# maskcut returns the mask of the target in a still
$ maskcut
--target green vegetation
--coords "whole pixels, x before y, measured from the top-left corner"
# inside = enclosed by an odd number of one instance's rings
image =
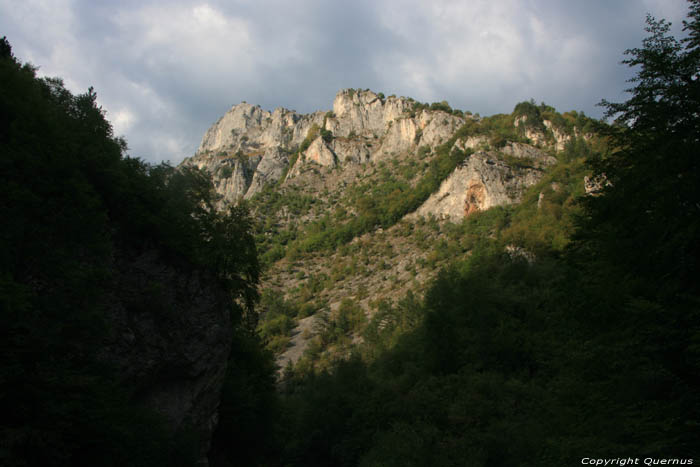
[[[300,252],[308,252],[336,248],[350,241],[354,238],[378,227],[386,228],[392,226],[408,213],[416,209],[435,191],[439,188],[440,184],[468,154],[452,147],[457,138],[453,138],[436,149],[436,155],[430,162],[423,176],[415,185],[409,184],[407,180],[399,180],[388,170],[383,171],[379,181],[355,186],[350,192],[350,205],[355,212],[355,217],[340,225],[333,222],[328,214],[307,226],[303,235],[289,246],[288,253],[294,255]],[[415,169],[404,172],[413,179],[416,172]]]
[[[543,122],[541,108],[536,105],[533,100],[518,103],[515,107],[513,113],[516,118],[525,117],[523,121],[519,124],[525,128],[542,131],[546,129]],[[546,107],[543,103],[541,107]]]
[[[437,465],[573,465],[585,457],[616,458],[621,451],[639,457],[697,459],[700,418],[700,354],[697,343],[700,332],[698,261],[700,171],[697,164],[700,103],[696,77],[700,64],[700,2],[692,1],[686,39],[680,43],[668,36],[668,24],[649,19],[649,37],[642,48],[629,51],[628,65],[641,66],[629,101],[618,104],[605,103],[611,115],[618,116],[615,126],[596,125],[606,139],[587,141],[576,137],[561,155],[559,164],[529,193],[521,206],[494,209],[470,217],[463,224],[439,227],[441,236],[433,251],[441,258],[448,258],[457,251],[471,251],[467,259],[455,261],[438,275],[421,303],[410,296],[396,305],[383,301],[362,333],[365,341],[352,356],[314,373],[307,365],[285,372],[283,402],[291,422],[284,427],[282,460],[289,465]],[[590,170],[607,182],[600,196],[582,196],[581,175]],[[572,113],[561,115],[560,129],[573,123],[595,125],[584,116]],[[510,244],[526,248],[534,257],[503,248]],[[521,106],[520,111],[533,112],[532,106]],[[540,116],[550,110],[535,106]]]
[[[453,110],[447,101],[443,101],[439,102],[435,102],[430,105],[429,109],[433,111],[443,111],[448,113],[452,113]]]
[[[233,172],[233,168],[230,166],[222,166],[219,172],[219,176],[224,179],[229,178],[231,177]]]
[[[211,181],[203,172],[188,168],[175,169],[165,164],[155,166],[124,156],[126,142],[113,136],[112,128],[97,105],[94,90],[74,97],[58,79],[38,79],[33,66],[20,64],[12,54],[10,45],[4,37],[0,43],[0,152],[1,231],[0,280],[0,390],[3,416],[0,425],[0,464],[14,466],[63,466],[86,465],[125,466],[192,465],[198,456],[199,434],[185,425],[174,434],[163,417],[143,405],[144,381],[133,381],[105,357],[106,343],[114,338],[111,323],[117,310],[129,316],[175,312],[164,308],[163,295],[171,285],[152,282],[140,296],[123,283],[138,269],[133,258],[152,253],[163,266],[210,284],[230,301],[222,304],[222,313],[228,307],[237,335],[234,346],[247,342],[249,353],[232,354],[232,361],[244,366],[253,353],[260,363],[270,357],[251,348],[259,345],[248,324],[257,295],[258,267],[250,220],[244,208],[233,208],[219,215],[214,208],[217,198]],[[225,396],[227,407],[236,406],[235,397],[244,393],[240,386],[232,384]],[[168,319],[176,323],[180,317],[172,315]]]

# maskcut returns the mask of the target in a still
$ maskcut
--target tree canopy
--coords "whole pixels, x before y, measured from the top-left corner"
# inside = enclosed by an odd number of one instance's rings
[[[101,358],[104,337],[109,334],[109,308],[122,291],[114,289],[114,278],[120,273],[117,258],[126,251],[153,251],[182,270],[201,271],[229,295],[231,317],[238,323],[257,298],[258,262],[249,219],[244,206],[219,214],[214,207],[218,197],[209,176],[195,169],[148,164],[125,155],[126,141],[115,136],[92,88],[83,94],[72,95],[57,78],[37,78],[35,67],[18,62],[4,37],[0,43],[0,258],[0,400],[3,416],[0,426],[0,463],[4,465],[188,465],[185,440],[172,438],[159,415],[134,403],[134,388],[124,386],[111,365]]]

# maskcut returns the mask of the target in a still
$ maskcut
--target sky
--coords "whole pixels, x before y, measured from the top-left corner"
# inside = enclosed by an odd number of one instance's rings
[[[452,107],[485,115],[511,112],[516,103],[531,99],[551,105],[560,111],[577,110],[599,119],[604,111],[595,105],[603,99],[622,102],[634,71],[621,64],[624,50],[642,45],[646,14],[672,21],[674,34],[679,36],[687,8],[685,0],[358,0],[353,2],[326,0],[198,0],[0,0],[0,36],[7,36],[17,59],[38,66],[40,76],[61,77],[69,91],[83,93],[92,85],[116,135],[126,137],[130,155],[154,163],[166,161],[176,164],[195,152],[205,131],[233,105],[245,101],[270,111],[279,106],[305,113],[331,109],[334,95],[343,88],[365,88],[427,102],[447,100]]]

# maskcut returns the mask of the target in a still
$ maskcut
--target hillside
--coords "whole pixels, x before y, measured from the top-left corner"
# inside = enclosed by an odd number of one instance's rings
[[[642,88],[629,103],[605,105],[622,119],[609,125],[576,112],[560,113],[545,104],[518,102],[512,113],[484,117],[453,109],[445,102],[426,104],[364,90],[341,90],[330,110],[302,116],[279,109],[270,114],[244,103],[234,107],[206,135],[197,155],[187,161],[210,172],[226,202],[247,204],[256,220],[256,242],[263,269],[257,331],[266,347],[276,355],[278,419],[267,418],[260,465],[339,466],[507,466],[574,465],[585,459],[616,459],[622,452],[651,463],[690,464],[697,457],[698,417],[698,360],[697,254],[697,115],[683,110],[696,96],[697,81],[681,89],[669,70],[683,74],[698,55],[675,57],[669,52],[663,62],[647,64],[659,74],[641,75]],[[233,426],[236,412],[213,446],[222,467],[240,454],[227,444],[246,435]],[[269,405],[247,399],[240,402],[246,414]],[[669,99],[647,99],[661,85]],[[260,117],[239,119],[241,113]]]
[[[302,115],[282,108],[271,113],[246,103],[234,106],[207,131],[195,156],[183,162],[210,172],[224,205],[246,201],[257,220],[257,248],[265,266],[260,331],[282,368],[306,354],[305,365],[327,367],[334,358],[348,354],[378,309],[403,298],[409,292],[418,298],[443,265],[469,255],[474,244],[484,236],[499,237],[513,254],[531,255],[544,244],[562,249],[570,225],[571,201],[584,192],[583,157],[604,147],[592,131],[593,121],[574,111],[563,115],[548,106],[525,102],[518,104],[512,114],[483,117],[453,109],[445,102],[424,105],[409,98],[384,95],[367,90],[346,89],[337,93],[331,110]],[[541,224],[534,241],[522,222]],[[338,322],[348,313],[354,316],[338,330]]]

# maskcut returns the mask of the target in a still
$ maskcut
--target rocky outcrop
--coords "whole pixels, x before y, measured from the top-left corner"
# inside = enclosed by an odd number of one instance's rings
[[[565,148],[567,143],[571,140],[571,136],[567,134],[563,131],[555,126],[548,120],[544,120],[543,123],[546,128],[550,131],[554,139],[554,149],[557,151],[563,151]]]
[[[330,148],[326,144],[322,137],[317,137],[311,144],[304,154],[304,160],[315,163],[322,166],[333,167],[337,166],[336,160],[336,156]]]
[[[281,108],[269,113],[259,107],[244,103],[234,106],[207,131],[195,155],[182,163],[194,165],[211,173],[222,199],[221,205],[238,202],[241,198],[248,199],[261,191],[265,184],[278,181],[286,174],[287,179],[294,178],[303,172],[307,164],[331,168],[348,164],[360,164],[415,150],[420,146],[434,147],[447,141],[464,122],[464,118],[442,111],[422,109],[416,113],[412,112],[415,101],[407,98],[393,96],[386,98],[368,90],[345,89],[339,92],[334,99],[332,111],[303,115]],[[294,167],[289,167],[289,158],[311,134],[315,138],[303,153],[296,157]],[[325,132],[325,138],[321,138],[320,132]]]
[[[285,173],[289,179],[297,176],[306,164],[332,167],[349,163],[364,163],[380,155],[390,155],[414,148],[422,136],[423,144],[431,145],[447,139],[459,124],[459,118],[442,112],[421,112],[419,119],[408,118],[407,113],[413,104],[411,99],[394,97],[384,98],[371,91],[346,89],[336,95],[331,112],[317,112],[305,115],[281,108],[269,112],[245,102],[234,106],[206,132],[195,155],[182,163],[194,165],[209,172],[213,176],[218,192],[223,196],[223,203],[234,203],[243,198],[247,199],[259,192],[266,183],[277,182]],[[288,167],[290,154],[294,153],[304,140],[314,132],[317,136],[320,128],[328,132],[334,137],[329,142],[317,137],[296,160],[295,167]],[[441,114],[439,120],[433,120],[432,114]]]
[[[411,118],[402,118],[392,122],[387,131],[379,150],[375,152],[375,159],[382,156],[390,156],[405,151],[409,150],[415,146],[419,137],[419,126],[415,120]]]
[[[343,164],[354,163],[358,164],[368,162],[370,159],[370,149],[364,142],[357,139],[345,138],[335,138],[331,144],[331,149],[336,155],[339,163]]]
[[[237,203],[240,199],[245,197],[248,191],[253,184],[253,180],[257,179],[256,188],[260,183],[262,175],[258,174],[256,170],[264,156],[257,154],[246,156],[239,152],[238,154],[230,154],[222,153],[218,155],[211,153],[205,153],[183,161],[183,165],[195,166],[208,172],[212,177],[217,191],[222,197],[222,208],[224,203]],[[279,165],[281,170],[286,162],[279,161]],[[274,158],[267,165],[275,165]],[[278,167],[272,167],[267,170],[276,171]]]
[[[455,144],[457,148],[463,151],[467,149],[479,150],[483,150],[487,148],[489,144],[489,141],[487,137],[483,135],[479,135],[475,136],[472,136],[458,140]]]
[[[585,176],[583,181],[585,194],[589,196],[599,196],[603,191],[605,187],[611,185],[609,181],[605,175],[599,175],[597,176]]]
[[[421,146],[426,145],[432,147],[445,143],[465,122],[463,118],[452,115],[442,111],[422,111],[417,119],[417,123],[419,127],[420,135],[417,144]]]
[[[427,201],[414,213],[409,217],[426,216],[432,214],[438,217],[457,221],[476,212],[482,211],[492,207],[513,204],[519,202],[525,190],[536,183],[542,178],[543,172],[540,168],[517,166],[508,163],[500,157],[498,153],[492,151],[486,152],[482,151],[470,155],[441,185],[438,191],[429,197]],[[548,163],[543,159],[542,164]]]
[[[252,179],[244,196],[245,199],[249,199],[263,189],[266,184],[275,182],[281,178],[284,174],[285,170],[289,163],[288,153],[278,147],[273,147],[267,149],[258,163],[255,167]]]
[[[327,119],[325,128],[331,131],[335,136],[346,137],[353,135],[374,137],[383,134],[391,122],[397,119],[410,108],[410,101],[404,98],[389,97],[388,99],[383,99],[373,92],[368,90],[364,91],[347,89],[339,92],[336,96],[333,103],[333,111],[334,117]]]
[[[250,198],[262,190],[266,183],[276,182],[287,172],[289,161],[288,155],[294,152],[315,125],[319,127],[323,125],[325,113],[319,112],[303,115],[280,107],[271,113],[244,102],[234,106],[206,132],[195,155],[184,160],[182,164],[196,166],[209,172],[212,176],[217,190],[223,197],[221,206]]]
[[[215,278],[160,253],[155,249],[146,247],[138,251],[131,249],[119,252],[115,260],[114,292],[107,300],[107,316],[110,332],[101,357],[115,368],[123,386],[133,388],[135,402],[155,410],[167,420],[167,428],[174,434],[193,431],[201,442],[199,448],[200,464],[205,466],[212,433],[217,421],[217,411],[232,340],[229,297]]]
[[[530,140],[534,145],[541,146],[551,145],[555,151],[561,151],[565,149],[566,145],[572,138],[572,136],[556,126],[549,120],[545,119],[541,121],[541,127],[532,126],[528,124],[528,119],[526,115],[521,115],[515,119],[514,124],[516,127],[520,128],[524,136]]]
[[[234,106],[206,132],[196,154],[219,153],[224,152],[228,153],[260,151],[272,147],[278,147],[289,149],[299,145],[306,136],[313,124],[322,125],[324,113],[320,112],[306,115],[301,115],[287,109],[279,108],[272,113],[244,102]]]
[[[510,142],[498,150],[504,154],[521,160],[525,163],[539,169],[543,169],[557,162],[556,158],[547,154],[541,150],[537,148],[527,144],[516,142]]]
[[[328,169],[343,168],[349,165],[377,162],[415,152],[426,146],[432,150],[451,139],[471,116],[460,116],[441,110],[431,110],[409,98],[391,96],[387,98],[368,90],[345,89],[339,92],[334,99],[332,111],[303,115],[281,108],[268,112],[246,103],[236,105],[207,131],[196,154],[184,162],[204,169],[212,174],[218,191],[222,196],[222,205],[253,197],[268,183],[287,183],[308,172],[329,174]],[[483,151],[454,174],[454,184],[466,171],[484,175],[459,181],[464,198],[458,201],[446,198],[439,203],[432,197],[422,212],[435,208],[436,213],[452,217],[458,212],[469,214],[495,205],[517,202],[522,192],[540,172],[556,160],[541,149],[562,150],[570,136],[556,129],[549,120],[539,125],[530,125],[525,116],[515,118],[515,125],[532,144],[508,142],[497,150],[502,157],[494,157],[492,142],[487,134],[474,134],[457,140],[455,147],[463,151]],[[519,160],[510,164],[503,162],[507,158]],[[481,160],[492,160],[491,166]],[[450,204],[460,205],[459,210]]]
[[[293,178],[300,175],[304,167],[309,164],[313,164],[317,166],[332,168],[336,167],[338,158],[335,154],[320,136],[313,141],[305,152],[298,157],[296,161],[287,174],[287,178]]]

